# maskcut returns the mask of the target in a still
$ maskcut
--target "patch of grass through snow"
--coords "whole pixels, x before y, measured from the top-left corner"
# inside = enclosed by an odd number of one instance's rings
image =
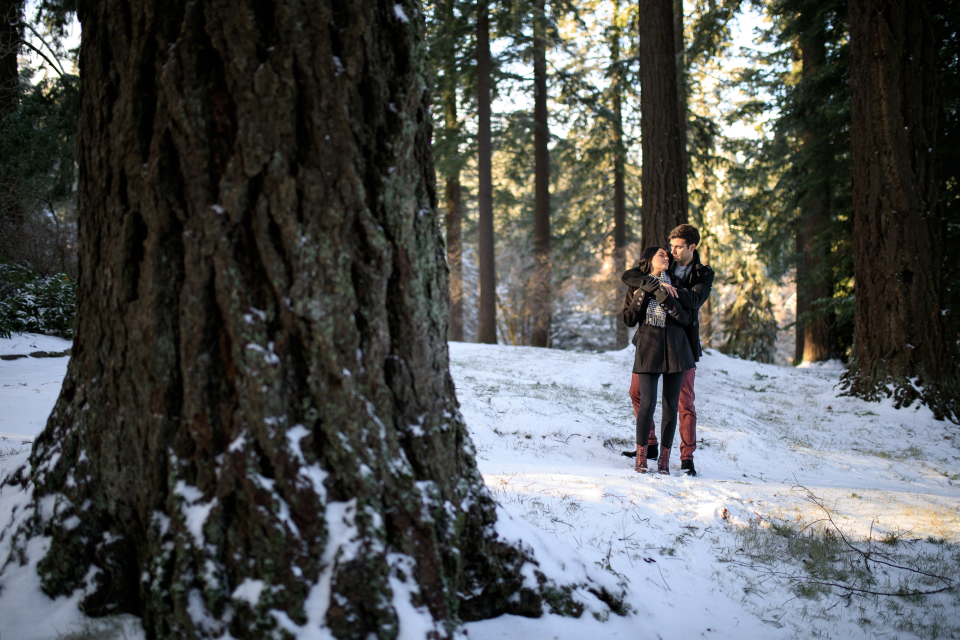
[[[854,621],[866,631],[888,628],[926,638],[958,638],[960,633],[960,545],[938,538],[908,540],[896,533],[887,533],[878,538],[856,538],[841,531],[829,516],[805,525],[801,522],[758,518],[733,529],[732,543],[722,548],[718,560],[726,564],[724,581],[732,580],[743,595],[744,603],[761,608],[760,617],[779,619],[788,614],[799,615],[801,626],[814,625],[807,636],[831,635],[832,625],[844,619]],[[804,601],[803,607],[785,606],[797,597]],[[776,591],[786,592],[782,597]],[[781,604],[772,604],[781,598]]]

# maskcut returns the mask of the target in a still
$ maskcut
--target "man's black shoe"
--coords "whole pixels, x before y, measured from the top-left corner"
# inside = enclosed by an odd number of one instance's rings
[[[681,460],[681,471],[684,475],[693,476],[697,476],[693,460]]]
[[[647,456],[646,454],[647,459],[658,459],[659,455],[659,449],[658,445],[654,444],[655,445],[648,445],[647,450]]]
[[[635,450],[633,451],[622,451],[621,455],[625,457],[635,458],[636,456],[636,452]]]

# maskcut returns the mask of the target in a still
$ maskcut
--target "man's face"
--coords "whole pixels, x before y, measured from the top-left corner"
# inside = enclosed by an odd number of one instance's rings
[[[674,259],[677,262],[682,266],[687,266],[693,260],[693,253],[696,248],[696,244],[687,245],[684,239],[680,238],[674,238],[670,240],[671,253]]]

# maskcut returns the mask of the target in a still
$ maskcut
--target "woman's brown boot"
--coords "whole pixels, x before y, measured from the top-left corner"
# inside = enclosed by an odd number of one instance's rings
[[[669,469],[669,463],[670,449],[661,446],[660,450],[660,454],[658,460],[658,474],[668,475],[670,474]]]
[[[635,461],[635,471],[638,473],[647,473],[647,460],[645,454],[645,450],[646,448],[642,445],[637,445],[637,453]]]

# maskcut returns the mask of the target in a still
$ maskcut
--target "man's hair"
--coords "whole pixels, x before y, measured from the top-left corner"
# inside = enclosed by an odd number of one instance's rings
[[[687,224],[681,224],[672,230],[669,236],[670,240],[677,238],[683,239],[686,245],[699,245],[700,241],[700,235],[698,231],[694,226]]]

